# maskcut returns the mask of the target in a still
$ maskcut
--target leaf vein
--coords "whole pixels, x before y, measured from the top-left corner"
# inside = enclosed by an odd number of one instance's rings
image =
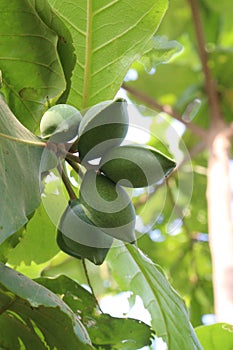
[[[155,5],[154,4],[151,8],[132,25],[118,35],[114,37],[108,41],[105,42],[101,45],[100,45],[93,50],[93,54],[94,53],[105,47],[113,42],[114,39],[114,42],[118,39],[122,38],[124,36],[132,30],[136,28],[141,21],[147,16]]]

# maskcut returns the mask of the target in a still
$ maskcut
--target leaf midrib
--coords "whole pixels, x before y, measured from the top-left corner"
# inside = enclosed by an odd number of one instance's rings
[[[125,245],[125,246],[131,255],[132,257],[133,255],[134,260],[137,265],[138,269],[142,271],[143,276],[153,292],[154,295],[158,305],[163,316],[164,323],[165,329],[166,327],[166,332],[165,336],[167,337],[167,342],[168,348],[171,343],[171,339],[169,331],[169,327],[167,323],[167,319],[164,314],[163,309],[161,306],[153,285],[151,285],[151,282],[149,278],[148,280],[148,271],[146,270],[140,265],[140,268],[139,266],[136,255],[134,253],[133,247],[129,246],[130,245]],[[177,344],[179,346],[176,339],[173,339]],[[172,299],[173,300],[171,301],[176,303],[176,300]],[[170,321],[174,323],[174,322],[171,317]],[[163,337],[163,334],[161,334],[159,335]],[[169,298],[170,300],[170,296],[168,296]],[[158,280],[157,282],[159,282]],[[148,308],[148,305],[147,306]]]
[[[82,103],[82,109],[84,109],[89,106],[88,105],[89,101],[90,83],[90,79],[91,71],[90,73],[91,67],[91,56],[92,36],[92,17],[93,19],[92,12],[92,0],[87,0],[87,13],[86,34],[86,44],[85,57],[84,78],[83,94]]]

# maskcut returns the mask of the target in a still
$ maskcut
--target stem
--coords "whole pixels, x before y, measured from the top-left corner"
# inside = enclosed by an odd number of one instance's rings
[[[81,161],[79,157],[69,152],[67,152],[66,155],[66,159],[69,160],[73,161],[77,163],[81,163]]]
[[[190,122],[185,122],[180,114],[173,110],[171,106],[164,106],[160,104],[152,98],[141,91],[138,90],[124,83],[123,82],[122,87],[124,89],[137,98],[143,102],[148,106],[154,109],[165,113],[171,116],[175,119],[182,123],[200,138],[205,140],[206,138],[206,131],[195,124]]]
[[[211,116],[212,124],[216,123],[216,122],[220,121],[221,117],[219,98],[216,87],[216,83],[212,77],[208,64],[208,57],[207,53],[205,49],[205,42],[202,24],[201,20],[199,7],[198,0],[189,0],[192,13],[192,17],[194,22],[194,25],[199,53],[202,65],[202,69],[204,74],[205,80],[205,89],[208,97],[209,105],[211,112]]]
[[[86,46],[85,53],[85,61],[84,74],[83,93],[82,106],[82,110],[84,110],[89,104],[90,93],[91,89],[90,84],[91,68],[92,48],[92,11],[93,13],[92,4],[92,0],[87,0],[87,12],[86,31],[85,35],[86,39],[85,46]]]
[[[82,258],[82,263],[84,271],[85,276],[87,280],[88,285],[90,288],[93,296],[96,302],[96,304],[101,313],[103,313],[103,311],[102,311],[98,301],[95,295],[94,290],[91,283],[88,272],[85,260],[86,259]]]
[[[80,177],[83,178],[84,174],[79,164],[72,160],[68,158],[66,158],[66,160]]]
[[[43,142],[28,140],[20,139],[19,138],[8,135],[1,133],[0,134],[0,138],[2,138],[19,143],[20,143],[33,146],[38,147],[44,147],[42,148],[46,147],[47,143]]]
[[[61,164],[58,164],[57,168],[62,178],[62,180],[66,188],[68,194],[70,198],[70,200],[78,199],[77,198],[77,197],[70,184],[70,182],[68,178],[64,172],[62,168]]]

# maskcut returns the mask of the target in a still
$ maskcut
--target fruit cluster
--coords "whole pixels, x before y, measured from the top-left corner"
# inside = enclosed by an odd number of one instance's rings
[[[135,234],[135,225],[136,217],[134,207],[130,198],[124,187],[140,188],[154,184],[170,174],[175,167],[175,162],[171,159],[152,147],[132,144],[121,145],[128,131],[129,123],[126,100],[121,99],[113,101],[105,101],[87,110],[82,118],[80,111],[69,105],[57,105],[47,110],[41,120],[40,127],[42,138],[52,143],[65,144],[72,141],[71,151],[78,152],[80,162],[86,169],[81,182],[78,198],[70,200],[68,205],[60,220],[57,235],[57,242],[61,250],[77,258],[86,258],[97,265],[103,262],[115,238],[125,242],[134,243],[136,239]],[[100,159],[96,168],[90,168],[90,161]]]

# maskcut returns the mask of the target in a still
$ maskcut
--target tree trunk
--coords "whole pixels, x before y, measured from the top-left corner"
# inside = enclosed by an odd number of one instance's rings
[[[231,209],[231,201],[232,193],[230,183],[229,163],[230,157],[230,134],[233,130],[229,127],[219,131],[212,137],[210,144],[210,155],[208,165],[208,178],[207,193],[208,211],[209,239],[213,265],[213,280],[215,311],[216,317],[218,322],[225,322],[233,324],[233,227]]]

